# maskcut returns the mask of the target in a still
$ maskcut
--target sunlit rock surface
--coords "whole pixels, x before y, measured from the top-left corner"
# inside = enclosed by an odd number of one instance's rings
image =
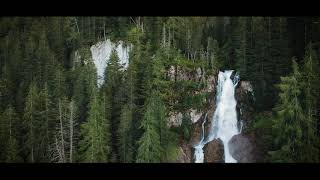
[[[98,81],[97,82],[98,86],[100,86],[103,84],[104,76],[104,72],[111,54],[113,48],[114,49],[115,49],[120,60],[120,64],[123,66],[123,70],[127,68],[129,63],[129,52],[132,48],[132,45],[124,45],[123,41],[120,41],[116,43],[112,42],[109,38],[105,41],[101,41],[97,43],[90,48],[93,60],[97,70]]]

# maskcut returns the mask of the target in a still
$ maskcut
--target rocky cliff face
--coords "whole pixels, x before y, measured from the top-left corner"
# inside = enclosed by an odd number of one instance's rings
[[[211,75],[205,79],[207,86],[201,92],[210,92],[209,97],[207,101],[206,100],[207,104],[206,108],[201,111],[198,111],[194,109],[190,109],[189,111],[192,124],[191,131],[191,136],[189,141],[185,141],[185,140],[180,143],[179,152],[178,159],[177,157],[177,162],[182,162],[187,163],[194,162],[193,155],[193,147],[201,140],[202,136],[202,123],[206,120],[205,127],[205,137],[208,135],[209,129],[211,126],[211,122],[215,108],[215,93],[216,89],[217,75]],[[169,124],[174,127],[177,127],[181,125],[182,117],[182,113],[171,113],[169,119]],[[199,69],[198,68],[196,76],[192,77],[195,80],[199,80],[204,77],[202,77]],[[211,148],[217,146],[217,142],[213,142],[215,143],[210,144],[207,151],[208,153],[212,150],[217,148]],[[186,79],[187,75],[180,75],[179,78]],[[218,157],[214,156],[215,162],[217,161]],[[216,152],[218,150],[213,150]]]
[[[176,161],[178,163],[191,163],[192,161],[192,149],[190,148],[188,143],[183,142],[180,146],[178,150],[178,155]]]
[[[252,122],[254,110],[253,103],[254,105],[254,96],[252,86],[249,81],[240,81],[237,88],[236,89],[235,96],[237,103],[237,107],[236,105],[237,111],[237,115],[239,124],[237,125],[240,127],[246,127]]]
[[[259,132],[253,131],[244,133],[242,132],[238,135],[234,136],[229,142],[230,152],[233,157],[240,163],[244,163],[263,162],[264,160],[264,156],[266,153],[263,147],[263,144],[261,144]],[[239,127],[245,128],[249,126],[253,123],[254,115],[254,94],[252,86],[249,81],[240,81],[235,93],[237,93],[235,97],[237,101],[237,108]]]

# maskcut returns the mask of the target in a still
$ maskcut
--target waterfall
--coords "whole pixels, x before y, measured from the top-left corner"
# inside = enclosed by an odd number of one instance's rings
[[[202,127],[202,137],[200,142],[194,147],[195,151],[194,155],[196,163],[202,163],[204,159],[203,147],[207,143],[219,137],[222,140],[224,147],[225,163],[236,163],[237,161],[230,155],[228,143],[231,138],[235,135],[239,134],[240,131],[237,126],[237,122],[236,101],[234,96],[235,92],[235,88],[239,81],[239,76],[237,73],[232,80],[231,77],[233,70],[227,70],[223,72],[220,71],[218,77],[218,81],[216,99],[216,105],[217,107],[214,113],[213,117],[212,124],[208,137],[204,140],[204,125],[205,121],[203,122]]]

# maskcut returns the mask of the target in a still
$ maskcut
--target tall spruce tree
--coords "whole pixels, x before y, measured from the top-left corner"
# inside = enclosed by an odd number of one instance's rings
[[[117,132],[119,127],[120,121],[121,112],[121,108],[123,101],[124,101],[123,96],[124,93],[122,80],[123,76],[121,69],[120,61],[116,50],[114,48],[112,51],[105,70],[105,76],[104,85],[103,83],[102,89],[107,97],[111,104],[110,109],[111,107],[110,113],[111,117],[110,121],[111,129],[112,132]],[[118,138],[117,133],[111,133],[112,151],[111,149],[113,157],[112,161],[118,161],[119,159],[118,141],[117,143]]]
[[[0,157],[1,162],[13,163],[18,162],[22,162],[22,158],[21,160],[20,155],[21,148],[20,148],[18,143],[20,128],[19,124],[21,123],[17,113],[16,112],[14,108],[10,105],[7,108],[0,117],[0,134],[1,142]]]
[[[104,105],[101,101],[97,95],[92,95],[90,102],[90,107],[88,119],[85,123],[81,125],[81,132],[82,138],[80,141],[80,148],[82,152],[82,158],[83,162],[108,162],[109,158],[110,148],[110,140],[108,136],[109,134],[109,119],[106,118],[105,112]]]
[[[118,143],[119,148],[120,162],[132,162],[133,160],[133,149],[132,128],[132,109],[127,104],[123,106],[121,112],[120,123],[118,132],[119,140],[119,145]]]
[[[316,118],[318,106],[320,85],[318,85],[320,73],[320,69],[316,54],[312,46],[312,43],[309,43],[307,49],[304,60],[305,64],[303,70],[303,79],[302,81],[305,100],[304,100],[306,119],[306,126],[304,126],[304,140],[306,145],[305,149],[306,157],[305,162],[319,162],[320,160],[319,152],[320,148],[319,144],[320,140],[317,134],[317,120]]]
[[[281,77],[281,83],[277,86],[280,88],[279,99],[278,103],[274,109],[276,116],[273,122],[274,138],[275,145],[276,151],[272,152],[272,160],[276,162],[302,162],[306,154],[302,153],[304,148],[303,131],[306,124],[306,118],[303,112],[300,99],[302,92],[302,87],[300,83],[301,79],[301,73],[295,59],[293,59],[293,66],[292,64],[293,73],[289,76],[285,77]]]
[[[36,123],[37,125],[39,111],[38,110],[38,89],[36,85],[36,83],[32,82],[29,87],[29,91],[26,100],[26,102],[24,114],[24,119],[23,123],[25,132],[24,140],[22,141],[26,142],[23,144],[24,146],[28,162],[36,162],[37,159],[36,154],[37,143],[36,139],[38,138],[36,135]]]
[[[144,131],[144,132],[138,143],[139,143],[139,145],[137,157],[136,162],[147,162],[151,163],[160,162],[161,160],[161,154],[163,150],[161,146],[160,136],[159,133],[158,124],[159,120],[156,114],[158,112],[158,108],[156,105],[157,97],[156,93],[152,93],[148,100],[147,104],[146,105],[147,108],[140,126]]]
[[[111,103],[107,96],[103,93],[99,94],[99,90],[96,83],[97,79],[96,73],[92,71],[88,74],[91,77],[89,82],[90,94],[90,102],[88,106],[89,111],[87,121],[81,124],[80,135],[79,147],[80,159],[81,162],[108,162],[111,150],[110,139],[110,113]]]

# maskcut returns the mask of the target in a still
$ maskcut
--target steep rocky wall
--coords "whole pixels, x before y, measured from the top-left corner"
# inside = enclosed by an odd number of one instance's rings
[[[209,96],[208,98],[206,107],[201,111],[198,111],[191,109],[190,112],[192,124],[191,131],[191,136],[189,141],[185,141],[185,140],[180,143],[181,151],[179,154],[177,163],[178,162],[182,162],[181,159],[186,159],[183,162],[187,163],[194,162],[193,153],[193,147],[201,140],[202,134],[202,124],[205,120],[205,137],[207,136],[210,128],[213,115],[216,107],[215,106],[215,99],[216,89],[217,75],[212,75],[207,77],[206,82],[207,80],[207,87],[203,89],[203,92],[209,92]],[[210,145],[207,151],[208,152],[209,152],[214,149],[211,145]],[[189,158],[184,158],[185,155],[189,156],[187,157]],[[215,159],[219,159],[216,156]]]
[[[237,111],[238,120],[239,124],[238,123],[239,127],[244,126],[242,127],[247,127],[248,125],[252,123],[254,110],[254,96],[252,86],[250,82],[246,81],[240,81],[237,88],[236,89],[235,96],[237,103],[237,107],[236,105]]]
[[[104,41],[101,41],[92,46],[91,46],[90,50],[92,55],[92,58],[97,70],[98,82],[96,83],[100,86],[103,82],[104,76],[104,72],[113,49],[116,51],[120,61],[120,64],[124,66],[123,67],[125,70],[128,66],[129,62],[128,63],[129,56],[129,52],[132,48],[131,44],[127,46],[126,45],[125,46],[123,41],[120,41],[115,43],[113,42],[109,39],[108,39]]]

